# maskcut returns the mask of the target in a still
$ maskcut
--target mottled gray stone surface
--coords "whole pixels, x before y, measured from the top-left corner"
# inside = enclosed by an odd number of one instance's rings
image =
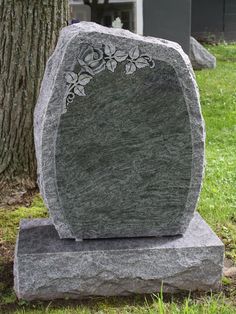
[[[204,127],[200,109],[198,91],[189,59],[177,43],[146,37],[142,37],[123,30],[105,28],[92,23],[80,23],[63,29],[56,50],[48,62],[35,112],[35,138],[40,190],[49,209],[52,220],[61,238],[101,238],[170,235],[182,234],[186,229],[194,213],[202,182],[204,159]]]
[[[224,250],[222,243],[196,212],[184,236],[153,238],[100,239],[86,240],[79,242],[67,239],[60,239],[51,221],[46,219],[22,220],[16,248],[14,268],[15,282],[15,290],[18,297],[29,300],[36,299],[49,299],[70,297],[75,298],[90,296],[128,295],[135,293],[151,293],[159,291],[163,281],[163,290],[167,292],[174,292],[190,290],[206,291],[219,288],[222,271]]]
[[[190,58],[192,65],[195,70],[200,70],[206,68],[215,68],[216,66],[216,58],[194,38],[192,37],[190,37]]]

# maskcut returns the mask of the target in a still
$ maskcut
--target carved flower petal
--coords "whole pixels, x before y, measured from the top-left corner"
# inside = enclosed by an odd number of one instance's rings
[[[79,96],[86,96],[85,91],[83,86],[79,85],[77,85],[74,89],[74,93]]]
[[[129,52],[129,54],[130,58],[134,60],[138,58],[140,54],[139,48],[137,47],[132,48]]]
[[[111,45],[105,45],[105,49],[104,50],[106,55],[110,56],[114,54],[116,49],[115,46]]]
[[[100,65],[101,61],[99,60],[92,60],[92,61],[88,63],[88,66],[92,68],[95,68]]]
[[[92,49],[90,46],[86,52],[86,54],[84,58],[84,62],[87,63],[88,63],[94,59],[93,57],[94,53],[93,47]]]
[[[98,66],[97,64],[97,66],[93,68],[93,72],[96,74],[100,73],[101,71],[105,70],[106,63],[105,60],[101,60],[99,64]]]
[[[149,64],[147,60],[145,58],[141,57],[139,58],[135,61],[135,66],[136,64],[137,68],[143,68],[147,66],[149,66]]]
[[[116,51],[114,55],[114,57],[117,62],[121,62],[125,60],[128,56],[128,54],[123,51]]]
[[[78,59],[79,64],[83,67],[84,66],[87,64],[82,60]]]
[[[125,67],[126,69],[126,74],[131,74],[135,72],[136,71],[136,67],[133,62],[128,62]]]
[[[82,74],[79,76],[78,82],[79,84],[84,86],[85,85],[89,83],[92,78],[92,76],[86,73]]]
[[[84,59],[85,56],[87,51],[88,51],[89,47],[90,47],[88,43],[81,43],[79,49],[80,47],[78,57],[80,59]]]
[[[94,71],[89,67],[88,66],[84,66],[84,70],[93,76],[95,75]]]
[[[117,62],[113,59],[109,60],[108,60],[106,64],[107,69],[112,72],[114,72],[117,66]]]
[[[67,72],[65,76],[65,77],[67,83],[72,84],[76,82],[78,77],[76,73],[72,72]]]

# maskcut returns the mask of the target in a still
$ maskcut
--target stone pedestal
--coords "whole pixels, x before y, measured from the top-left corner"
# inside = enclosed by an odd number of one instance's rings
[[[16,250],[14,271],[15,279],[15,290],[18,297],[28,300],[38,299],[75,298],[90,296],[102,296],[125,295],[140,293],[149,293],[158,292],[163,284],[163,292],[194,291],[205,291],[214,290],[219,287],[223,263],[224,248],[222,243],[200,216],[197,212],[183,236],[153,238],[155,237],[138,238],[85,240],[81,242],[59,238],[54,226],[49,219],[22,220]]]

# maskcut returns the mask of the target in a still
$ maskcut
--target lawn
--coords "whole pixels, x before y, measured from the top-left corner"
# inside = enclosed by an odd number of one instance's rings
[[[205,120],[207,136],[206,141],[206,169],[204,182],[198,209],[202,215],[225,244],[227,258],[236,262],[236,166],[236,45],[221,45],[207,47],[217,58],[217,69],[211,70],[197,71],[196,75],[200,90],[203,115]],[[49,302],[35,302],[17,301],[12,288],[13,283],[12,270],[13,249],[20,219],[24,218],[47,217],[47,212],[40,197],[36,196],[30,207],[8,208],[0,209],[0,313],[49,313],[53,314],[92,313],[106,314],[143,313],[182,313],[186,314],[191,313],[236,313],[236,279],[223,278],[223,287],[221,292],[213,294],[182,296],[164,296],[160,295],[144,296],[138,296],[131,298],[99,298],[86,300],[82,302],[70,302],[69,300]]]

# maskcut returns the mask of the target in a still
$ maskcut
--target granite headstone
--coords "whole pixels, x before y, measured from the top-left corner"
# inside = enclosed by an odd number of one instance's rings
[[[193,69],[197,70],[208,69],[214,69],[216,66],[216,57],[213,55],[195,39],[196,38],[190,37],[190,58],[192,65]]]
[[[183,234],[193,216],[201,187],[204,158],[204,129],[199,102],[198,92],[189,60],[177,44],[151,38],[143,38],[125,31],[108,29],[84,23],[80,23],[63,31],[54,55],[49,61],[40,96],[35,112],[35,140],[38,163],[39,185],[56,228],[61,238],[74,238],[78,239],[145,236],[158,236]]]
[[[35,142],[38,166],[38,181],[41,193],[50,213],[50,220],[42,219],[22,222],[15,251],[15,289],[18,297],[28,299],[46,299],[66,297],[80,297],[92,295],[122,295],[155,292],[163,285],[163,291],[196,290],[216,289],[219,285],[223,261],[223,245],[198,214],[194,213],[201,188],[204,165],[204,125],[201,113],[197,86],[189,59],[178,44],[160,39],[139,36],[124,30],[106,28],[93,23],[82,22],[63,29],[54,53],[48,62],[35,112]]]

